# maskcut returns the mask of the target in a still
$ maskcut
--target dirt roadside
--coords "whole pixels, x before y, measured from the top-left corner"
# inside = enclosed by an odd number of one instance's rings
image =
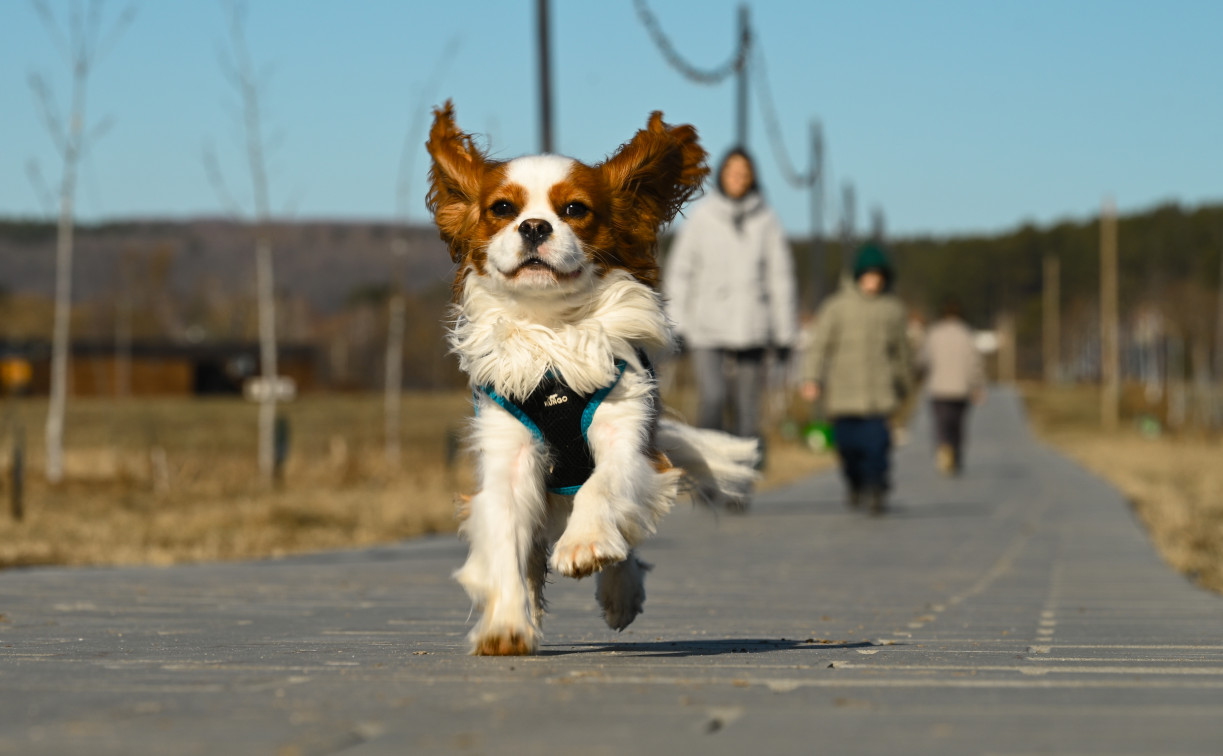
[[[1021,387],[1033,428],[1040,437],[1098,475],[1106,479],[1125,494],[1164,560],[1204,588],[1223,594],[1223,439],[1199,433],[1144,435],[1133,417],[1119,432],[1107,433],[1100,429],[1098,395],[1092,387],[1045,387],[1033,384]]]

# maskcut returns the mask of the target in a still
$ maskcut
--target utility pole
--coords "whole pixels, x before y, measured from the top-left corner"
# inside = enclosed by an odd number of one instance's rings
[[[997,363],[998,367],[998,382],[1003,383],[1014,383],[1017,377],[1017,339],[1015,318],[1011,310],[1005,310],[998,314],[996,321],[996,326],[998,341]]]
[[[1046,254],[1043,261],[1043,311],[1042,358],[1044,379],[1047,384],[1054,384],[1060,381],[1060,258],[1054,254]]]
[[[825,258],[823,242],[824,214],[824,147],[821,124],[813,120],[810,125],[812,145],[811,169],[812,173],[811,192],[811,248],[810,253],[812,298],[810,310],[815,311],[823,300],[825,284],[824,278]]]
[[[886,223],[884,211],[880,206],[874,206],[871,211],[871,240],[879,244],[883,244],[886,234]]]
[[[1112,199],[1108,197],[1103,204],[1100,219],[1100,272],[1101,382],[1101,417],[1103,427],[1107,430],[1115,430],[1119,424],[1120,380],[1118,283],[1117,266],[1117,228],[1116,209]]]
[[[1223,253],[1220,253],[1220,277],[1217,298],[1217,309],[1215,339],[1214,372],[1215,381],[1223,382]]]
[[[538,24],[540,107],[541,152],[548,154],[554,152],[554,143],[552,123],[552,96],[551,77],[549,0],[537,0],[537,20]]]
[[[748,84],[747,80],[748,70],[746,50],[750,40],[749,12],[747,4],[739,6],[739,41],[740,49],[745,51],[736,72],[737,94],[736,119],[736,142],[738,146],[746,148],[748,141]]]
[[[855,230],[856,201],[854,188],[851,182],[846,181],[843,186],[842,195],[841,222],[841,258],[840,262],[841,276],[845,277],[849,275],[852,267],[852,260]]]

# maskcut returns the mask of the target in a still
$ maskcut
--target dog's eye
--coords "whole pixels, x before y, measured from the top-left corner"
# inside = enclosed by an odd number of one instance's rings
[[[491,205],[490,212],[495,216],[503,218],[512,218],[517,214],[517,210],[511,202],[504,200],[498,200]]]
[[[585,217],[589,212],[589,208],[581,202],[570,202],[563,207],[562,214],[564,217],[578,219]]]

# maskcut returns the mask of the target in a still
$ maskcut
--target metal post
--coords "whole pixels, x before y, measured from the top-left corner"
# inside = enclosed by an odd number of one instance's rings
[[[274,480],[279,485],[283,484],[284,478],[284,468],[290,451],[290,432],[288,419],[282,415],[276,415],[274,429]]]
[[[811,121],[812,150],[811,219],[811,277],[812,293],[811,310],[817,309],[824,295],[825,284],[824,277],[825,268],[823,239],[824,217],[824,175],[823,164],[824,148],[821,125],[818,121]]]
[[[1101,363],[1101,414],[1102,424],[1105,429],[1114,430],[1119,424],[1120,383],[1119,334],[1117,223],[1115,205],[1110,198],[1104,202],[1100,218],[1100,247],[1101,271],[1100,275]]]
[[[748,84],[747,80],[748,70],[746,52],[750,37],[748,5],[739,5],[739,49],[745,51],[736,73],[737,89],[736,124],[736,145],[746,148],[748,140]]]
[[[998,336],[998,382],[1009,384],[1014,383],[1017,377],[1017,342],[1015,316],[1009,311],[1004,311],[998,315],[996,328]]]
[[[1223,383],[1223,251],[1220,253],[1220,274],[1217,298],[1217,309],[1215,339],[1214,372],[1215,381]]]
[[[552,105],[549,18],[549,0],[537,0],[537,19],[538,23],[540,107],[541,153],[553,153]]]
[[[23,498],[24,490],[24,446],[25,440],[24,428],[19,422],[15,422],[12,431],[13,438],[10,501],[12,519],[19,522],[23,520],[24,514]]]
[[[883,244],[886,234],[886,221],[883,209],[878,206],[874,206],[871,211],[871,240],[879,244]]]
[[[1043,370],[1045,382],[1049,384],[1060,382],[1060,258],[1053,254],[1046,254],[1043,263]]]
[[[842,278],[850,276],[853,263],[852,257],[854,252],[853,248],[855,232],[856,199],[853,184],[847,181],[843,186],[841,217],[841,274]]]

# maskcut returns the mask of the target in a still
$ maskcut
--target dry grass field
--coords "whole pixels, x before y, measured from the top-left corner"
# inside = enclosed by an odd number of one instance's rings
[[[1100,430],[1099,393],[1093,386],[1047,387],[1033,384],[1022,388],[1034,428],[1040,436],[1120,489],[1128,498],[1166,562],[1204,587],[1223,594],[1223,439],[1196,433],[1150,437],[1140,434],[1134,421],[1111,435]]]
[[[472,491],[471,461],[456,449],[456,438],[470,412],[470,394],[459,391],[447,393],[408,393],[403,397],[403,449],[400,461],[390,463],[383,454],[381,397],[369,395],[308,395],[282,408],[290,428],[290,449],[282,483],[272,489],[257,480],[255,456],[255,406],[236,399],[75,400],[70,403],[66,427],[66,482],[53,488],[42,475],[45,401],[25,400],[8,405],[0,415],[0,567],[49,564],[78,565],[158,564],[271,557],[299,552],[365,546],[455,529],[455,494]],[[830,462],[793,443],[772,438],[763,488],[793,481]],[[24,518],[18,523],[9,514],[12,436],[7,430],[14,422],[24,428],[26,439]]]

